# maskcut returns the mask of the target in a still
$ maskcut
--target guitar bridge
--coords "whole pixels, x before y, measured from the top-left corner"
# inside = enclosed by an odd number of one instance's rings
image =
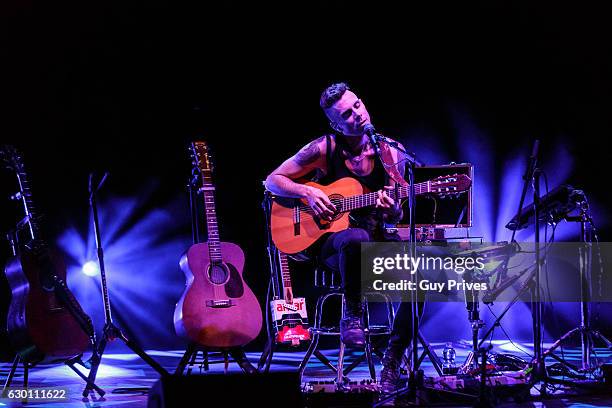
[[[299,203],[298,205],[294,207],[293,215],[294,235],[295,236],[301,235],[300,234],[300,221],[301,223],[300,216],[300,212]]]
[[[206,305],[207,307],[216,308],[228,308],[234,306],[235,306],[235,302],[230,299],[226,300],[208,300],[206,301]]]

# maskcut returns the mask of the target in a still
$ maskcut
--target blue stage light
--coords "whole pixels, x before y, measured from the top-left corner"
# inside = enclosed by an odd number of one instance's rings
[[[87,261],[82,267],[82,272],[86,275],[92,277],[97,276],[100,272],[98,264],[96,261]]]

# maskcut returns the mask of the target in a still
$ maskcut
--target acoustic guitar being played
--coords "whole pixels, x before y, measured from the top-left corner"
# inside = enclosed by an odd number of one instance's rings
[[[348,213],[353,210],[376,205],[377,192],[369,192],[355,179],[347,177],[338,180],[326,186],[313,182],[308,182],[304,184],[318,188],[326,194],[337,210],[330,222],[315,215],[304,199],[275,197],[271,208],[271,231],[273,242],[280,251],[289,254],[293,254],[305,250],[326,233],[342,231],[349,227],[349,220]],[[415,194],[449,195],[459,194],[468,190],[471,185],[471,179],[464,173],[438,177],[431,180],[415,184]],[[387,192],[396,202],[409,196],[409,186],[398,186],[395,189]]]

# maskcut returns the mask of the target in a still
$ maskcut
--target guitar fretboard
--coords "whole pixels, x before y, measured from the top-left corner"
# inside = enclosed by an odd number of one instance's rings
[[[279,258],[280,262],[281,272],[283,283],[283,288],[287,288],[292,286],[290,272],[288,262],[288,258],[286,254],[282,252],[279,251]]]
[[[214,193],[214,186],[212,183],[212,178],[209,170],[208,171],[203,172],[203,182],[202,189],[205,211],[207,230],[208,236],[207,240],[208,244],[209,255],[212,262],[221,262],[222,258],[219,235],[218,228],[218,222],[216,212],[216,207]]]
[[[357,209],[376,205],[376,201],[378,197],[377,191],[369,193],[341,198],[340,199],[336,198],[330,200],[338,210],[338,212],[345,212]],[[396,189],[387,191],[387,195],[396,201],[409,197],[409,186],[402,186]],[[429,193],[431,190],[429,181],[425,182],[415,184],[415,193],[416,195]],[[300,210],[310,213],[313,210],[308,206],[300,206]]]
[[[40,230],[37,219],[36,210],[33,203],[30,185],[27,174],[23,168],[23,164],[19,163],[19,169],[15,169],[15,173],[17,178],[19,188],[24,212],[24,218],[27,222],[30,234],[32,240],[39,238]]]
[[[377,191],[360,195],[348,197],[336,200],[332,200],[332,203],[341,209],[341,211],[350,211],[356,209],[375,205],[378,197]],[[409,187],[399,187],[396,195],[396,190],[387,191],[387,194],[395,201],[405,198],[409,196]],[[415,184],[415,194],[419,195],[429,192],[429,182],[424,182]]]

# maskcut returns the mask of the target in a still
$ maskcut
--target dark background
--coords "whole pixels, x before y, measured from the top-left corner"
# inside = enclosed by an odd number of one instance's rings
[[[379,130],[400,140],[432,164],[468,161],[460,152],[482,149],[490,166],[475,169],[501,180],[509,154],[528,155],[534,137],[542,140],[542,162],[551,175],[563,167],[569,174],[562,180],[584,188],[597,208],[601,240],[610,240],[607,206],[611,204],[606,172],[612,157],[605,143],[611,132],[612,60],[609,23],[604,9],[589,3],[537,2],[451,3],[429,2],[404,9],[348,2],[280,4],[261,2],[190,6],[160,0],[146,2],[83,4],[79,2],[48,3],[18,2],[2,5],[2,71],[0,137],[21,149],[33,181],[35,198],[43,214],[48,236],[54,239],[72,224],[85,238],[88,229],[87,176],[91,171],[111,172],[100,202],[121,213],[121,206],[110,206],[118,198],[139,197],[146,188],[150,193],[127,218],[120,232],[135,225],[150,212],[163,207],[172,220],[153,232],[159,241],[172,240],[185,249],[190,245],[189,216],[184,185],[191,169],[186,149],[193,138],[205,138],[214,149],[219,214],[222,239],[240,244],[247,255],[247,280],[260,298],[264,296],[267,272],[261,203],[263,178],[290,154],[329,129],[318,104],[319,93],[329,83],[344,79],[362,96]],[[133,310],[117,310],[116,315],[146,347],[177,347],[184,343],[173,336],[171,314],[185,282],[176,264],[182,251],[155,254],[169,266],[166,274],[148,276],[144,270],[138,279],[168,281],[169,289],[163,293],[142,293],[143,299],[154,297],[160,306],[145,317],[158,321],[159,330],[151,334]],[[18,208],[5,198],[14,191],[12,174],[1,173],[0,231],[7,231],[19,216]],[[500,183],[489,184],[495,207],[505,199]],[[571,163],[559,162],[554,153],[560,146],[570,155]],[[10,293],[4,281],[1,287],[3,309],[8,303]],[[465,118],[478,131],[466,138]],[[308,279],[302,277],[304,294],[309,294]],[[90,310],[98,327],[102,316]],[[1,259],[8,257],[8,246],[3,245]],[[520,178],[513,187],[520,190]]]

